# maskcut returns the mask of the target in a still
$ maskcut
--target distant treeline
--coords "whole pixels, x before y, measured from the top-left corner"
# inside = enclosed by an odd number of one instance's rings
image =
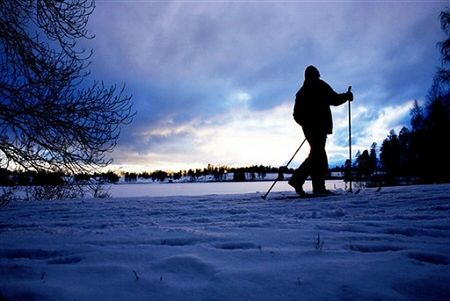
[[[87,174],[81,174],[73,176],[66,175],[60,172],[56,172],[12,171],[0,168],[0,186],[20,186],[43,185],[61,185],[65,183],[68,178],[80,184],[86,183],[92,180],[107,183],[117,183],[122,176],[125,182],[135,182],[139,179],[142,179],[162,182],[166,180],[178,180],[183,177],[190,181],[196,181],[202,177],[210,177],[214,181],[222,181],[227,180],[226,175],[233,174],[232,180],[236,181],[255,180],[264,180],[268,173],[292,173],[293,169],[262,166],[239,167],[215,166],[209,163],[206,168],[198,169],[181,170],[177,172],[172,172],[160,170],[149,172],[136,173],[132,172],[122,172],[116,173],[111,171],[103,173]]]
[[[232,180],[235,181],[258,180],[264,180],[268,173],[274,173],[278,174],[283,173],[292,173],[294,169],[288,169],[284,167],[277,167],[258,165],[246,167],[215,166],[209,163],[206,168],[200,169],[181,170],[177,172],[169,172],[161,170],[151,172],[135,173],[130,173],[128,172],[123,174],[125,181],[130,182],[136,181],[140,178],[145,179],[150,179],[153,181],[178,180],[182,178],[187,178],[188,181],[196,181],[203,177],[210,177],[212,181],[221,181],[230,180],[227,176],[228,174],[232,174]]]

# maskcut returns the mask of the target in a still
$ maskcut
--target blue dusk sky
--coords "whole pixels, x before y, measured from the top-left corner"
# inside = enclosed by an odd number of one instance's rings
[[[295,94],[303,82],[304,69],[309,65],[316,65],[324,79],[340,94],[352,85],[355,99],[352,105],[352,136],[354,153],[370,148],[372,142],[380,144],[392,128],[399,131],[402,126],[409,126],[409,111],[414,100],[424,103],[434,75],[440,64],[440,55],[437,43],[445,38],[439,22],[439,13],[448,7],[449,1],[112,1],[96,0],[96,7],[87,27],[96,38],[83,42],[83,46],[93,49],[91,76],[108,84],[126,84],[127,93],[132,94],[136,116],[131,124],[123,128],[118,145],[111,155],[114,159],[113,168],[127,171],[174,170],[204,167],[208,164],[235,166],[262,165],[280,166],[286,163],[303,139],[303,133],[292,117]],[[330,164],[343,163],[348,156],[348,109],[347,104],[333,108],[334,132],[326,142]],[[307,155],[310,147],[304,147],[291,166],[296,167]]]

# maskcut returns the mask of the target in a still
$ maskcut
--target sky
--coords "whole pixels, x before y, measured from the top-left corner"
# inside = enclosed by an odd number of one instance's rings
[[[93,49],[91,76],[108,84],[126,85],[126,93],[132,94],[136,116],[131,124],[123,128],[117,147],[111,155],[114,159],[113,169],[126,171],[177,170],[204,167],[208,164],[234,166],[266,165],[279,166],[285,165],[304,138],[301,128],[292,118],[295,95],[303,82],[304,69],[310,64],[320,69],[321,77],[339,93],[344,93],[350,85],[354,94],[351,110],[353,156],[360,150],[369,149],[373,141],[380,145],[391,129],[398,131],[404,126],[409,126],[409,112],[414,100],[424,103],[434,75],[440,64],[440,55],[437,43],[445,38],[439,22],[439,13],[450,5],[447,1],[120,1],[97,0],[87,28],[95,37],[82,45]],[[327,140],[327,151],[330,165],[343,164],[348,155],[348,105],[332,107],[334,130]],[[304,146],[290,167],[296,167],[307,155],[310,147]]]

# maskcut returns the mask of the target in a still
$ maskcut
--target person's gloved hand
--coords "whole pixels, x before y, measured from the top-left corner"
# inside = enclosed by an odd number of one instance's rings
[[[353,86],[349,86],[348,89],[348,91],[346,93],[347,100],[352,101],[353,101],[353,95],[351,91],[352,87]]]
[[[347,98],[349,101],[353,101],[353,93],[351,92],[346,92]]]

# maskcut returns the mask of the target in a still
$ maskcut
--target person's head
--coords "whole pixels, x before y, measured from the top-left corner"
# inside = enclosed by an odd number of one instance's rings
[[[311,65],[305,69],[305,81],[314,80],[316,80],[320,78],[320,74],[318,69],[315,67]]]

